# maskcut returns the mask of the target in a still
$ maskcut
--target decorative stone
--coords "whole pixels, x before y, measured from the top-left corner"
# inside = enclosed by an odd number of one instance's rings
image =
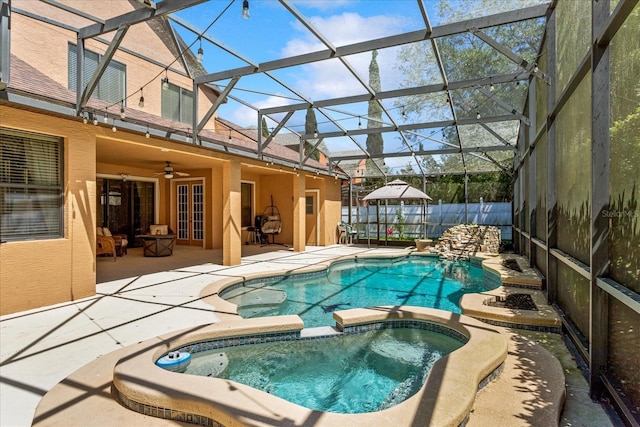
[[[470,256],[478,252],[498,253],[501,240],[500,231],[497,227],[461,224],[447,229],[438,240],[431,252],[440,254],[441,257],[448,259],[455,259],[468,260]]]

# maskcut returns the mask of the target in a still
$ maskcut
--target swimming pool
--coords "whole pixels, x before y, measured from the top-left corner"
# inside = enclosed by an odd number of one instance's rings
[[[179,330],[133,345],[121,354],[113,370],[113,385],[118,401],[124,406],[139,413],[175,421],[191,422],[204,425],[298,425],[368,427],[381,425],[414,426],[417,420],[444,427],[459,427],[468,418],[477,392],[500,373],[507,354],[508,344],[506,337],[487,324],[466,316],[430,308],[406,306],[402,307],[382,307],[339,310],[335,315],[336,329],[328,333],[329,328],[315,328],[312,337],[299,316],[294,315],[230,320]],[[215,377],[177,374],[157,366],[155,362],[171,351],[187,351],[193,354],[204,351],[226,352],[228,348],[266,343],[285,344],[289,341],[324,339],[324,335],[357,334],[379,329],[380,325],[393,324],[393,328],[428,329],[448,334],[453,331],[453,338],[463,336],[466,343],[433,363],[427,377],[417,392],[397,404],[375,411],[352,414],[312,410],[257,388],[232,380]]]
[[[401,328],[389,328],[348,335],[340,335],[304,340],[252,344],[196,353],[184,373],[188,374],[233,380],[313,410],[349,414],[379,411],[396,405],[413,395],[422,387],[429,371],[435,362],[463,345],[467,338],[433,330]]]
[[[291,314],[299,315],[308,327],[331,325],[333,321],[332,313],[337,310],[384,305],[407,305],[429,307],[460,313],[459,301],[461,296],[467,293],[476,293],[494,289],[485,284],[482,268],[466,262],[419,256],[408,256],[400,258],[357,258],[332,264],[326,271],[310,274],[282,276],[248,281],[241,285],[229,287],[221,293],[220,297],[238,306],[238,314],[245,318]]]

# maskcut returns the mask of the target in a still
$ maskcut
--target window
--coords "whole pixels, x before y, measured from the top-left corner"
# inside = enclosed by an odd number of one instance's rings
[[[192,92],[171,83],[169,83],[169,87],[166,89],[162,89],[162,117],[185,123],[191,124],[193,116],[193,96]]]
[[[244,182],[241,185],[241,226],[246,227],[253,226],[253,184]]]
[[[305,209],[306,215],[314,215],[314,197],[312,196],[306,196],[305,199]]]
[[[61,138],[0,128],[0,240],[10,241],[58,238],[63,237],[63,204],[64,200],[62,180],[63,161],[62,159],[63,147]]]
[[[124,64],[111,60],[92,94],[92,97],[112,103],[118,103],[126,98],[126,67]],[[69,44],[68,67],[68,83],[70,90],[76,91],[77,85],[77,46],[73,44]],[[86,50],[84,52],[84,73],[83,78],[85,86],[94,74],[102,57],[102,55]]]

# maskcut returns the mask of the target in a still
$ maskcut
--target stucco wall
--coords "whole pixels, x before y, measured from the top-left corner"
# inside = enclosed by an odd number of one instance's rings
[[[68,89],[68,44],[77,44],[77,36],[74,32],[41,22],[17,13],[12,13],[11,53],[24,61],[62,86]],[[126,65],[126,107],[138,110],[161,117],[161,101],[162,97],[161,80],[165,77],[164,68],[131,54],[118,50],[112,59]],[[141,55],[152,58],[162,64],[171,64],[167,73],[170,83],[175,84],[189,91],[193,91],[193,81],[185,75],[184,68],[162,41],[146,23],[132,25],[125,35],[120,46]],[[126,1],[111,2],[80,2],[74,0],[77,4],[70,1],[65,2],[77,8],[83,4],[92,15],[108,17],[133,10],[133,6]],[[34,12],[58,21],[67,22],[71,18],[69,13],[40,2],[17,0],[12,6]],[[199,92],[198,105],[199,119],[202,119],[216,98],[210,89],[201,90]],[[90,39],[85,42],[85,49],[103,55],[109,46],[105,42]],[[137,107],[142,86],[145,102],[145,107]],[[212,118],[205,127],[213,130],[216,121]],[[117,105],[107,112],[117,116],[119,109]],[[184,131],[192,127],[192,123],[184,123]],[[88,21],[81,19],[80,27],[88,25]],[[111,34],[100,36],[107,41],[111,38]]]
[[[341,181],[331,178],[323,177],[315,179],[307,176],[305,185],[307,190],[319,190],[319,206],[318,206],[320,218],[320,245],[330,245],[336,243],[336,228],[341,216]]]
[[[95,294],[95,212],[96,206],[95,171],[95,133],[105,129],[84,125],[80,122],[61,119],[26,111],[0,106],[0,126],[62,137],[64,141],[65,161],[64,175],[65,191],[64,222],[64,237],[59,239],[15,242],[0,244],[0,315],[85,297]]]
[[[342,204],[341,199],[341,180],[327,179],[325,182],[324,192],[321,191],[321,197],[320,201],[321,205],[321,223],[325,225],[321,230],[321,245],[329,245],[335,243],[336,239],[336,228],[338,223],[341,219],[341,208]]]
[[[261,178],[260,183],[260,190],[257,195],[257,214],[261,216],[264,211],[271,203],[271,196],[273,196],[273,203],[278,209],[280,213],[282,221],[281,233],[275,237],[275,241],[280,243],[291,244],[293,240],[293,202],[292,198],[293,190],[293,178],[296,175],[290,174],[280,173],[276,175],[266,175]],[[268,240],[271,241],[271,235]]]

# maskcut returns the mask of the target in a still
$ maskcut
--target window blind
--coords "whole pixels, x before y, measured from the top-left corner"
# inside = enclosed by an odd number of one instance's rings
[[[118,103],[126,98],[126,65],[111,59],[92,95],[95,98],[113,103]],[[68,85],[70,90],[76,91],[77,83],[77,46],[73,44],[68,44]],[[100,60],[102,56],[94,52],[84,50],[84,69],[83,76],[84,84],[86,85],[97,69]]]
[[[0,128],[0,239],[8,241],[53,238],[63,237],[62,140],[60,138]]]
[[[169,83],[168,89],[162,89],[162,105],[161,109],[162,113],[162,117],[168,118],[179,122],[191,124],[193,116],[193,93],[190,91],[179,86]]]

